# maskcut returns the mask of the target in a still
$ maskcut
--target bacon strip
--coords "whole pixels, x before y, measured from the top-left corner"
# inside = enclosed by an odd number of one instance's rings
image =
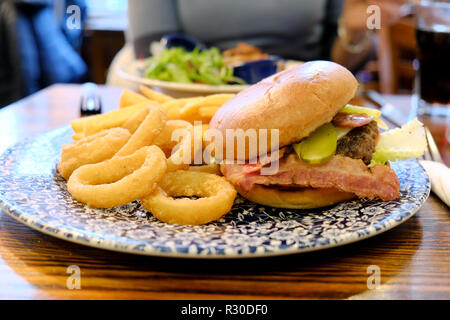
[[[319,165],[311,165],[303,162],[294,154],[290,154],[279,161],[279,171],[273,175],[262,176],[259,171],[248,171],[245,165],[222,165],[222,172],[227,179],[244,191],[249,191],[255,185],[293,185],[302,187],[325,188],[336,188],[342,191],[354,193],[360,198],[368,198],[370,199],[379,198],[386,201],[398,199],[399,195],[399,190],[400,184],[394,171],[387,166],[381,165],[376,165],[369,169],[361,160],[337,155],[327,162]]]
[[[273,158],[271,154],[263,156],[260,156],[257,163],[253,164],[252,163],[248,163],[241,165],[241,169],[243,173],[249,173],[258,172],[260,171],[262,167],[271,163],[272,162],[276,161],[283,157],[286,152],[287,152],[288,148],[282,148],[278,150],[277,158]]]
[[[337,114],[336,114],[332,121],[332,122],[335,126],[346,127],[352,127],[350,128],[360,127],[365,125],[369,123],[373,120],[373,117],[365,114],[355,114],[339,113]]]

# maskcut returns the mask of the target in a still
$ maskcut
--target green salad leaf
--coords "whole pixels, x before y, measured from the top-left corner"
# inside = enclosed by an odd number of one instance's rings
[[[220,53],[219,49],[213,47],[207,50],[201,50],[197,48],[190,52],[180,47],[172,47],[174,48],[164,49],[160,55],[148,59],[145,68],[144,77],[152,79],[185,83],[202,83],[216,85],[230,84],[234,83],[241,84],[245,84],[245,81],[233,75],[233,68],[225,64]]]

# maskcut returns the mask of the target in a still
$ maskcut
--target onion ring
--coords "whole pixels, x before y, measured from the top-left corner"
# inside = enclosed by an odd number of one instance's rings
[[[127,119],[121,126],[121,127],[126,129],[132,134],[134,134],[141,124],[144,121],[148,114],[150,109],[148,108],[144,108],[138,110]]]
[[[166,173],[160,183],[160,187],[153,193],[147,197],[141,198],[141,202],[145,209],[152,213],[157,219],[170,224],[193,225],[205,224],[220,218],[231,210],[236,195],[236,191],[231,183],[224,178],[213,174],[185,171],[178,171]],[[203,198],[195,199],[175,199],[171,197],[183,197],[188,197],[197,196]]]
[[[92,207],[107,208],[125,204],[145,196],[153,192],[164,175],[167,166],[165,156],[161,149],[156,146],[150,146],[142,148],[133,154],[128,156],[116,156],[101,163],[85,165],[75,170],[68,180],[67,185],[68,190],[75,199]]]
[[[116,156],[122,156],[131,155],[142,147],[151,145],[154,139],[160,134],[164,127],[166,123],[167,119],[167,115],[160,107],[154,106],[148,106],[149,110],[148,114],[134,133],[125,145],[117,152]]]
[[[120,128],[113,128],[111,129],[106,129],[77,141],[69,145],[63,145],[60,160],[57,166],[58,171],[64,179],[68,179],[74,170],[84,165],[98,163],[111,158],[125,145],[131,136],[131,135],[126,129]]]
[[[176,146],[177,142],[172,139],[172,134],[175,130],[182,129],[190,130],[192,126],[189,122],[182,120],[167,120],[166,125],[160,134],[153,142],[153,144],[158,146],[164,151],[170,151]]]

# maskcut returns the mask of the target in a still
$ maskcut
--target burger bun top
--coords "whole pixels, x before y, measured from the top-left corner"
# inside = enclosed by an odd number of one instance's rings
[[[220,131],[225,138],[226,129],[241,129],[245,131],[249,129],[254,129],[258,131],[262,129],[279,129],[279,146],[271,146],[270,139],[270,133],[267,139],[268,151],[295,143],[311,134],[315,130],[324,124],[329,123],[340,109],[344,107],[355,94],[358,87],[357,81],[350,71],[336,63],[328,61],[311,61],[275,74],[244,90],[228,101],[216,112],[210,123],[209,127]],[[248,150],[248,146],[246,146],[245,160],[257,156]],[[226,139],[224,138],[224,148],[226,148]],[[258,154],[266,150],[259,150]]]

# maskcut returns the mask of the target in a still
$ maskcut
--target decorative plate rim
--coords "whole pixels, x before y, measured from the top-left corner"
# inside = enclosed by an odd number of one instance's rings
[[[36,219],[29,222],[21,218],[24,214],[10,206],[8,209],[8,202],[0,198],[0,209],[21,223],[35,230],[56,238],[73,243],[82,245],[97,249],[123,253],[166,258],[201,259],[239,259],[258,258],[282,256],[296,254],[318,251],[333,248],[339,247],[371,238],[390,230],[407,221],[419,211],[421,207],[428,197],[429,193],[420,206],[416,208],[406,217],[397,223],[393,223],[386,227],[372,233],[367,234],[364,236],[358,236],[357,232],[353,231],[346,240],[338,243],[332,243],[315,247],[300,249],[295,247],[268,253],[266,252],[246,254],[241,254],[235,253],[223,255],[202,255],[177,252],[162,252],[155,249],[142,251],[118,248],[108,244],[114,241],[102,239],[102,243],[109,243],[101,247],[86,241],[79,240],[74,237],[64,237],[45,228],[44,223]],[[70,233],[82,237],[86,236],[81,232],[60,227],[59,230],[65,233]],[[35,224],[37,223],[42,224],[42,228]],[[375,228],[378,224],[371,226],[371,228]],[[389,220],[393,218],[392,216]]]
[[[146,244],[141,251],[129,246],[126,246],[123,240],[118,241],[93,235],[86,236],[87,231],[80,230],[74,227],[66,226],[59,226],[56,228],[48,225],[47,222],[33,216],[17,207],[13,204],[0,193],[0,209],[16,220],[33,229],[53,237],[70,242],[95,248],[124,253],[160,257],[195,259],[236,259],[257,258],[279,256],[309,252],[327,249],[353,243],[358,241],[367,239],[390,230],[406,221],[414,215],[423,205],[429,196],[431,188],[429,177],[425,174],[426,180],[426,191],[421,197],[416,206],[408,211],[407,215],[402,216],[402,219],[396,220],[400,213],[393,214],[370,226],[366,226],[362,229],[354,231],[349,231],[340,237],[337,243],[331,241],[327,244],[321,244],[316,246],[301,248],[296,246],[275,250],[271,252],[252,252],[240,253],[236,251],[223,254],[218,253],[203,255],[196,253],[173,251],[174,252],[161,251],[154,245]],[[71,128],[67,125],[49,131],[38,137],[30,138],[25,139],[9,147],[0,154],[1,160],[20,146],[25,146],[30,143],[46,136],[62,134]],[[128,244],[139,246],[140,241],[129,238],[130,240]],[[419,161],[415,160],[422,169],[425,172]],[[365,235],[360,235],[362,231]]]

